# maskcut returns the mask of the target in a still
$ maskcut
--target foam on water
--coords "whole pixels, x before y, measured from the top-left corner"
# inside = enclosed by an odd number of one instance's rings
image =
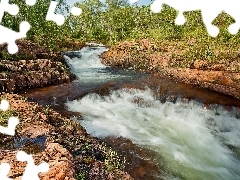
[[[83,47],[81,50],[74,52],[79,56],[71,58],[66,55],[65,56],[66,61],[70,67],[72,72],[73,73],[77,76],[77,80],[82,83],[91,83],[95,81],[99,81],[100,82],[104,80],[105,79],[109,79],[109,73],[104,72],[104,69],[107,67],[101,63],[99,56],[104,52],[108,50],[106,47],[90,47],[86,46],[88,47]]]
[[[101,63],[99,56],[104,52],[108,50],[107,48],[103,47],[84,47],[78,52],[81,59],[81,61],[80,62],[78,57],[76,57],[67,62],[71,65],[73,71],[78,71],[79,69],[102,68],[107,67]]]
[[[104,52],[105,52],[109,49],[104,46],[100,44],[94,44],[90,44],[96,46],[87,46],[82,48],[81,50],[72,52],[73,53],[74,53],[74,57],[70,57],[66,55],[64,56],[66,61],[70,67],[72,73],[74,73],[77,77],[77,81],[81,83],[90,84],[96,84],[108,82],[114,80],[128,79],[134,77],[134,73],[133,71],[129,73],[125,70],[121,69],[119,69],[113,72],[113,68],[110,68],[102,64],[99,56]]]
[[[87,129],[90,134],[99,137],[113,136],[118,137],[119,136],[130,139],[135,143],[151,149],[159,154],[158,159],[159,163],[164,163],[165,171],[165,179],[173,178],[184,179],[240,179],[240,162],[239,158],[240,148],[240,121],[237,117],[238,112],[235,108],[228,112],[221,107],[212,107],[207,109],[201,104],[192,101],[180,100],[174,103],[169,101],[162,103],[156,99],[151,90],[147,88],[146,90],[128,89],[122,89],[114,91],[108,96],[103,97],[96,94],[90,94],[80,99],[65,103],[69,110],[83,113],[84,119],[79,122]]]

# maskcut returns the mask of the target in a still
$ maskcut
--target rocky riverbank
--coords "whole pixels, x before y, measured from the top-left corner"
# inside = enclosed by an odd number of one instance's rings
[[[170,77],[175,80],[200,87],[205,88],[219,92],[224,94],[229,95],[235,98],[240,99],[240,71],[239,73],[240,65],[240,60],[236,58],[235,60],[224,59],[218,60],[197,59],[195,60],[185,58],[185,49],[180,48],[180,45],[177,43],[169,45],[162,42],[157,43],[146,39],[138,41],[126,41],[118,44],[110,48],[110,50],[102,55],[102,63],[106,65],[121,67],[130,68],[137,70],[146,71],[150,73],[154,73],[156,76],[160,76]]]
[[[6,162],[11,164],[11,169],[9,173],[9,177],[15,179],[20,179],[23,174],[26,164],[25,162],[20,162],[16,160],[16,154],[18,150],[22,150],[29,154],[33,154],[35,164],[39,164],[44,161],[48,163],[50,167],[49,171],[44,173],[39,174],[40,179],[45,180],[96,179],[117,179],[132,179],[128,174],[124,172],[124,159],[119,157],[113,150],[101,142],[89,135],[76,121],[68,119],[55,112],[48,107],[43,107],[35,103],[29,103],[21,96],[13,94],[4,94],[1,95],[1,99],[5,99],[9,101],[10,105],[10,109],[4,112],[0,111],[1,118],[0,125],[6,126],[9,116],[16,116],[19,118],[20,122],[16,128],[16,132],[15,136],[11,136],[0,134],[0,163]]]
[[[19,47],[19,52],[13,55],[8,54],[7,50],[6,45],[1,45],[0,48],[0,92],[5,92],[14,93],[25,90],[34,88],[41,87],[69,82],[76,77],[70,72],[68,67],[65,61],[64,62],[63,54],[59,52],[59,53],[50,52],[50,51],[32,42],[24,40],[19,40],[17,43]],[[75,43],[69,43],[65,49],[81,49],[83,46],[83,44]]]
[[[19,53],[12,55],[7,53],[6,45],[0,45],[0,99],[7,99],[10,103],[10,109],[6,111],[0,111],[0,126],[7,126],[9,117],[16,116],[20,119],[20,123],[16,128],[16,132],[15,136],[11,136],[0,134],[0,164],[6,162],[10,164],[11,168],[8,177],[16,180],[21,179],[27,163],[23,162],[17,161],[16,157],[17,151],[22,150],[33,156],[36,165],[44,161],[48,163],[50,167],[48,172],[39,174],[40,180],[59,180],[106,179],[133,179],[125,171],[125,159],[119,155],[104,143],[88,134],[76,120],[71,120],[50,109],[50,106],[43,107],[35,103],[27,102],[25,98],[16,94],[8,94],[30,89],[69,82],[76,77],[69,71],[68,66],[63,58],[63,54],[50,52],[34,43],[24,40],[17,41],[19,48]],[[82,48],[83,44],[73,43],[70,42],[65,49],[77,50]]]
[[[5,92],[17,92],[25,90],[32,88],[42,87],[57,84],[65,83],[69,82],[74,79],[75,75],[71,74],[67,67],[63,63],[58,61],[54,61],[50,59],[37,59],[35,60],[17,60],[19,61],[2,60],[0,63],[0,71],[1,69],[0,78],[0,84],[1,88],[0,91]]]

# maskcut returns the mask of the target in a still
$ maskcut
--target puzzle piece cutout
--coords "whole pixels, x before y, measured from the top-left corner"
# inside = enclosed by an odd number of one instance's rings
[[[8,163],[2,163],[0,166],[0,180],[14,180],[12,179],[7,177],[7,176],[9,172],[11,167],[10,166]]]
[[[9,108],[9,102],[8,101],[3,99],[2,101],[1,99],[0,110],[5,111]]]
[[[19,7],[17,5],[13,4],[9,4],[9,0],[1,0],[0,5],[0,21],[1,23],[4,13],[4,12],[8,12],[9,14],[14,15],[18,14],[19,10]]]
[[[63,15],[59,14],[55,14],[55,10],[57,6],[58,2],[54,1],[51,1],[47,14],[46,19],[48,21],[53,21],[57,23],[57,25],[61,26],[62,25],[64,24],[65,19]],[[76,7],[72,7],[71,9],[71,13],[76,16],[79,16],[80,15],[82,11],[81,8]]]
[[[17,154],[17,160],[20,161],[27,161],[27,165],[25,169],[24,173],[22,177],[22,180],[39,180],[39,178],[38,174],[41,172],[47,172],[49,170],[49,166],[48,163],[44,162],[39,165],[36,166],[34,163],[34,160],[32,156],[28,154],[23,151],[19,151]]]
[[[137,0],[129,0],[130,3],[133,4],[139,1]]]
[[[1,25],[0,26],[0,44],[7,43],[8,43],[8,52],[11,54],[13,54],[17,52],[18,51],[18,47],[15,42],[18,39],[26,37],[26,33],[30,30],[30,24],[28,22],[24,21],[20,23],[20,32],[16,32],[8,28]]]
[[[18,52],[18,47],[15,42],[17,39],[24,38],[26,37],[26,33],[30,30],[30,25],[28,22],[24,21],[20,23],[20,31],[16,32],[8,28],[1,25],[0,26],[0,33],[1,31],[0,38],[0,44],[7,43],[8,43],[8,51],[10,54],[14,54]],[[51,1],[46,18],[46,20],[51,20],[56,22],[59,26],[63,24],[65,20],[64,16],[59,14],[54,13],[57,6],[58,2],[54,1]],[[19,7],[17,5],[13,4],[9,4],[9,0],[1,0],[0,5],[0,21],[1,23],[4,12],[8,12],[12,15],[16,15],[19,11]],[[80,15],[82,11],[81,9],[76,7],[72,7],[71,12],[72,14],[76,16]],[[37,0],[26,0],[26,4],[31,6],[35,5],[36,1]]]
[[[27,161],[27,165],[25,169],[24,173],[21,179],[24,180],[39,180],[38,174],[41,172],[46,172],[49,170],[49,166],[48,163],[44,162],[39,165],[35,166],[34,161],[32,155],[29,155],[23,151],[19,151],[16,157],[18,161]],[[19,122],[18,118],[14,117],[10,117],[8,121],[8,128],[0,126],[0,132],[5,134],[14,135],[16,126]],[[10,170],[10,165],[7,163],[2,163],[0,166],[0,180],[12,180],[12,179],[7,177],[8,174]],[[1,100],[0,109],[4,111],[6,111],[9,107],[9,102],[6,100]]]
[[[82,9],[77,7],[72,7],[71,9],[71,13],[75,16],[79,16],[82,12]]]
[[[57,6],[58,2],[54,1],[51,1],[49,8],[47,13],[46,20],[51,21],[51,20],[56,22],[58,26],[59,25],[60,26],[64,23],[65,19],[63,15],[59,14],[55,14],[55,10]]]
[[[36,4],[36,0],[26,0],[26,4],[30,6],[32,6]]]
[[[0,133],[1,133],[14,136],[15,134],[15,129],[16,127],[19,123],[19,119],[17,117],[13,117],[13,116],[9,118],[8,123],[8,127],[6,127],[0,126]],[[6,111],[9,107],[9,102],[6,100],[2,100],[0,105],[0,109],[4,111]]]
[[[16,157],[18,161],[27,161],[27,165],[25,169],[24,173],[21,179],[24,180],[39,180],[39,178],[38,174],[41,172],[46,172],[49,170],[49,166],[48,163],[44,162],[39,165],[36,166],[34,163],[34,161],[32,155],[29,155],[23,151],[19,151]],[[8,163],[2,163],[0,166],[0,180],[13,180],[10,178],[8,178],[8,174],[10,170],[11,167],[10,166]]]
[[[150,7],[153,12],[157,13],[161,11],[163,3],[164,4],[166,4],[172,7],[178,11],[178,14],[174,22],[178,25],[182,25],[184,24],[186,20],[183,14],[186,11],[190,11],[201,10],[201,12],[204,25],[205,24],[207,31],[210,36],[215,37],[219,34],[220,31],[218,27],[212,24],[212,23],[216,17],[224,11],[225,12],[229,14],[235,21],[235,23],[231,24],[228,28],[229,33],[233,35],[237,34],[240,28],[240,13],[239,9],[240,5],[240,1],[234,0],[228,0],[230,1],[222,0],[199,0],[195,1],[189,0],[155,0],[151,5]],[[133,1],[135,0],[130,0]]]
[[[17,52],[18,51],[18,47],[15,42],[18,39],[26,37],[26,34],[30,27],[29,23],[25,21],[24,21],[20,23],[20,32],[16,32],[8,28],[1,25],[0,26],[0,33],[1,31],[0,38],[0,44],[7,43],[8,43],[8,52],[11,54],[13,54]],[[0,5],[0,22],[1,22],[5,11],[12,15],[16,15],[19,11],[19,7],[17,5],[13,4],[9,4],[9,0],[1,0]],[[26,0],[27,4],[32,5],[36,4],[36,0]]]
[[[8,127],[6,127],[0,126],[0,133],[1,133],[14,136],[15,134],[15,129],[16,127],[19,123],[19,119],[16,117],[10,117],[8,121]]]

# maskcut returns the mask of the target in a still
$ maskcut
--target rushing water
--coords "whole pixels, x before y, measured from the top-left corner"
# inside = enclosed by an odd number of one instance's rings
[[[174,103],[169,101],[162,103],[155,98],[149,89],[144,90],[130,89],[121,89],[112,92],[109,96],[100,96],[96,94],[91,94],[86,96],[80,100],[76,100],[66,103],[70,111],[78,111],[84,114],[84,120],[79,122],[92,134],[98,137],[114,136],[124,137],[130,139],[135,143],[146,147],[159,153],[159,163],[164,162],[167,172],[179,178],[194,179],[240,179],[240,163],[239,159],[240,137],[240,122],[237,118],[238,113],[234,109],[230,112],[225,110],[220,107],[212,107],[212,109],[205,109],[202,105],[192,101],[188,102],[180,100]]]
[[[97,85],[112,81],[117,81],[119,82],[124,80],[124,81],[136,78],[136,76],[140,76],[140,74],[136,73],[136,72],[125,69],[119,69],[108,67],[104,65],[100,62],[99,56],[104,52],[108,50],[107,48],[103,46],[99,46],[93,47],[88,46],[83,48],[79,51],[71,52],[66,52],[65,58],[70,67],[72,72],[77,76],[77,81],[80,83],[86,85],[84,86],[91,85]]]
[[[36,101],[43,105],[50,104],[58,111],[65,114],[64,107],[73,112],[80,112],[83,117],[79,122],[86,128],[88,132],[97,137],[113,142],[120,143],[119,149],[124,149],[134,157],[130,160],[132,164],[128,165],[130,174],[137,179],[205,179],[209,180],[214,179],[223,179],[231,180],[240,179],[240,120],[239,101],[219,94],[206,91],[182,84],[173,82],[168,79],[154,77],[141,73],[126,69],[113,68],[104,66],[100,61],[99,56],[108,49],[102,45],[95,47],[85,47],[79,51],[67,52],[65,57],[72,71],[78,77],[75,81],[69,84],[65,84],[32,90],[28,91],[25,95],[31,100]],[[128,139],[136,145],[133,146],[124,138]],[[146,176],[147,172],[152,174]]]
[[[157,161],[164,168],[161,173],[156,175],[154,179],[236,179],[240,179],[240,114],[239,109],[233,107],[226,109],[222,106],[214,105],[206,106],[195,101],[182,98],[172,101],[169,100],[162,102],[150,88],[146,87],[145,89],[125,88],[121,88],[117,90],[112,90],[109,94],[102,96],[95,93],[89,94],[78,100],[68,101],[66,105],[69,111],[77,112],[81,112],[84,119],[79,121],[87,130],[91,134],[98,137],[123,137],[131,140],[133,143],[149,149],[155,152]],[[79,52],[79,57],[70,58],[66,56],[69,64],[75,74],[77,75],[78,81],[86,84],[90,83],[99,84],[109,81],[124,79],[125,80],[130,79],[134,77],[131,71],[123,70],[112,73],[111,69],[101,64],[98,56],[103,52],[107,50],[105,47],[98,47],[94,48],[86,47]]]

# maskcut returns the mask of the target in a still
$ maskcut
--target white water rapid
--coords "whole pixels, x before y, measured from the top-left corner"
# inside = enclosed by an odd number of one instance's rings
[[[128,79],[131,78],[134,73],[134,72],[126,70],[121,69],[116,73],[113,69],[106,66],[101,63],[99,56],[104,52],[108,50],[105,46],[101,45],[93,47],[89,46],[84,47],[80,51],[76,51],[72,52],[76,56],[72,58],[65,55],[65,59],[69,66],[70,66],[72,73],[74,73],[77,77],[77,81],[78,81],[83,84],[85,84],[102,83],[114,80]]]
[[[75,100],[66,104],[70,111],[82,112],[84,120],[80,122],[87,130],[91,134],[98,137],[119,136],[130,139],[135,143],[144,146],[159,153],[163,158],[165,165],[169,169],[170,173],[174,173],[176,177],[186,179],[240,179],[240,162],[239,158],[240,138],[240,120],[236,118],[234,111],[228,112],[220,108],[216,109],[206,109],[201,105],[194,102],[183,102],[179,100],[175,103],[170,102],[162,103],[155,98],[149,89],[144,90],[130,89],[132,90],[122,89],[113,92],[108,96],[102,97],[96,94],[91,94],[84,97],[80,100]],[[238,151],[238,154],[228,148],[231,147]]]
[[[179,99],[175,102],[168,101],[164,103],[160,102],[150,89],[146,88],[145,90],[133,89],[121,89],[112,91],[108,96],[101,96],[97,94],[89,94],[85,96],[80,100],[68,101],[66,105],[69,111],[74,111],[82,113],[84,120],[79,121],[87,130],[91,134],[98,137],[105,137],[109,136],[118,137],[123,137],[129,139],[134,143],[142,146],[156,152],[160,156],[156,157],[159,164],[163,163],[164,171],[159,177],[166,179],[186,179],[191,180],[195,179],[214,180],[240,180],[240,112],[235,108],[228,110],[216,105],[207,108],[203,105],[194,101],[188,101],[184,99]],[[72,67],[74,73],[78,76],[79,80],[87,81],[92,77],[105,80],[109,78],[109,74],[105,73],[102,77],[98,72],[94,72],[93,68],[107,68],[99,62],[98,54],[107,49],[96,49],[94,53],[90,53],[86,48],[85,57],[82,57],[83,60],[75,59],[69,63]]]

